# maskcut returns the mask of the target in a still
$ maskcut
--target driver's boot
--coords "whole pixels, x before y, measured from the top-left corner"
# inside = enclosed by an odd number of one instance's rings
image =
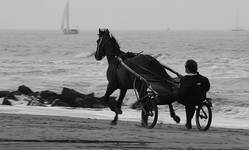
[[[192,129],[192,125],[191,122],[195,112],[195,106],[187,106],[185,107],[186,113],[186,123],[185,127],[188,129]]]

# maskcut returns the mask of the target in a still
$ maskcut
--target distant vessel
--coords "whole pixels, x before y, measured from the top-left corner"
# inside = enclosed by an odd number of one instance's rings
[[[77,34],[79,33],[78,29],[70,29],[70,18],[69,11],[70,13],[69,8],[69,0],[66,4],[63,14],[62,21],[61,30],[62,30],[64,34]]]
[[[239,27],[239,13],[237,9],[235,18],[236,20],[235,19],[236,24],[234,29],[231,30],[234,31],[244,31],[245,29]]]

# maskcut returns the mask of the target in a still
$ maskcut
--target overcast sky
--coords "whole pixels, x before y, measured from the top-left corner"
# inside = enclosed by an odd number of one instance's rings
[[[236,21],[236,9],[239,13],[239,26],[246,29],[249,29],[249,0],[70,0],[71,18],[71,26],[75,26],[81,29],[90,29],[94,30],[100,27],[106,27],[118,30],[120,29],[125,30],[147,30],[145,29],[154,30],[166,29],[169,27],[176,30],[229,30],[235,27]],[[59,30],[61,22],[63,10],[67,1],[68,0],[0,0],[0,29],[46,29]]]

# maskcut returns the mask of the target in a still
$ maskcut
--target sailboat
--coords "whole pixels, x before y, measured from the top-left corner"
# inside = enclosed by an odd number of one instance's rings
[[[69,0],[66,4],[63,14],[62,19],[61,29],[64,34],[77,34],[79,33],[78,29],[70,29],[70,18],[69,11],[70,13],[69,8],[70,8],[69,5]]]
[[[234,31],[244,31],[244,29],[240,28],[239,25],[239,13],[237,9],[235,18],[236,20],[235,19],[236,23],[236,27],[233,29],[231,30]]]

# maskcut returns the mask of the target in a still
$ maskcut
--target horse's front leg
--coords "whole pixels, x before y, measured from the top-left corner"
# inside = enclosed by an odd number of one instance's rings
[[[114,119],[111,123],[112,125],[116,125],[118,120],[118,115],[121,114],[122,114],[121,106],[123,102],[124,97],[127,91],[127,89],[120,89],[120,93],[119,98],[117,102],[117,106],[116,104],[117,108],[115,112],[115,116]]]
[[[170,116],[173,118],[176,123],[180,123],[180,117],[176,115],[174,110],[173,107],[172,103],[170,103],[169,106],[170,112]]]
[[[106,92],[104,96],[104,100],[107,104],[110,109],[115,112],[115,116],[113,120],[111,121],[111,125],[115,125],[117,124],[118,116],[119,112],[118,114],[119,107],[118,109],[117,102],[114,100],[110,100],[109,98],[112,93],[117,89],[116,86],[115,86],[108,84]]]
[[[106,92],[103,98],[105,103],[107,103],[108,107],[113,111],[116,112],[117,106],[116,101],[112,99],[111,100],[109,99],[111,94],[117,89],[116,87],[109,84],[108,85],[106,91]]]

